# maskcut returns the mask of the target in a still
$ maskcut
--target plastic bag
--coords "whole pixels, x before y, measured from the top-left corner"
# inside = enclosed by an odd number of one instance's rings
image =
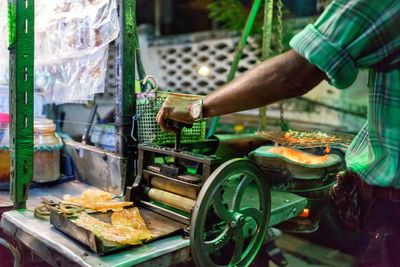
[[[80,58],[94,53],[106,46],[118,36],[119,29],[116,0],[60,0],[56,1],[40,0],[36,0],[35,44],[36,62],[37,66],[47,65],[55,63],[58,64],[63,59]]]
[[[0,85],[8,85],[9,73],[9,60],[8,41],[8,37],[7,39],[8,33],[7,19],[8,17],[8,4],[7,0],[0,0],[0,36],[3,36],[0,39]]]
[[[108,50],[109,43],[119,35],[119,25],[116,0],[35,0],[35,90],[43,93],[46,98],[47,102],[53,102],[57,104],[66,103],[81,103],[93,99],[95,94],[104,92],[105,75],[107,70]],[[8,48],[7,38],[3,38],[0,42],[0,57],[7,60],[0,61],[0,84],[8,84]],[[7,37],[7,0],[0,0],[0,34]]]
[[[35,70],[35,88],[42,90],[47,102],[58,104],[67,103],[84,103],[89,100],[93,100],[95,94],[104,92],[108,55],[108,47],[104,47],[94,53],[86,56],[81,57],[77,60],[71,59],[64,60],[57,64],[53,64],[37,66]]]

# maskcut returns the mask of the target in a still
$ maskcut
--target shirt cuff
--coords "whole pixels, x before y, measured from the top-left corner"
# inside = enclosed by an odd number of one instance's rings
[[[354,60],[348,52],[339,45],[322,34],[320,31],[310,24],[303,30],[292,38],[289,45],[298,53],[308,60],[312,64],[316,66],[320,69],[325,72],[329,80],[329,83],[339,89],[343,89],[349,87],[355,80],[359,71]]]

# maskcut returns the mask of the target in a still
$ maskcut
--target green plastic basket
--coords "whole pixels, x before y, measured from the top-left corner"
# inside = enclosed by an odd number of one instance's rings
[[[139,143],[157,144],[160,145],[171,144],[175,143],[175,134],[162,131],[158,123],[157,125],[156,118],[157,114],[166,98],[171,95],[186,98],[193,98],[193,100],[201,98],[201,96],[155,91],[157,92],[146,92],[137,94],[136,107],[136,119],[138,122],[138,135]],[[194,123],[191,129],[185,128],[182,130],[181,143],[197,143],[205,140],[206,128],[206,121]]]

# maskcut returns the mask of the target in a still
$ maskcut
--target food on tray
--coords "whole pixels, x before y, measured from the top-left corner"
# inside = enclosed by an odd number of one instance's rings
[[[66,198],[66,201],[79,204],[79,205],[83,206],[88,209],[92,209],[92,210],[105,212],[109,210],[116,211],[122,211],[124,207],[132,206],[133,202],[119,202],[113,199],[111,194],[100,190],[89,189],[83,193],[81,197],[77,198],[72,197]]]
[[[290,148],[286,147],[273,147],[268,150],[268,152],[269,152],[281,155],[286,158],[292,161],[305,164],[320,164],[324,163],[329,159],[327,155],[319,156],[304,152]]]
[[[147,230],[146,224],[144,220],[141,216],[138,208],[135,207],[131,209],[125,209],[122,211],[112,213],[111,222],[114,225],[123,225],[130,226],[136,229],[143,229]]]
[[[121,245],[135,245],[140,244],[145,241],[151,240],[152,236],[139,212],[138,208],[126,209],[122,211],[113,212],[111,223],[106,223],[83,212],[76,214],[77,219],[73,220],[74,223],[92,232],[97,236],[103,239],[111,242],[115,242]]]
[[[353,137],[349,135],[342,134],[338,135],[331,135],[326,133],[320,132],[302,132],[290,130],[286,132],[260,131],[255,134],[277,143],[288,146],[325,146],[331,144],[339,144],[347,147],[351,142]]]

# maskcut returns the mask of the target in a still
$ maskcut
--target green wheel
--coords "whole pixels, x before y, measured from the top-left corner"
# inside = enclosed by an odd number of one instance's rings
[[[270,190],[261,170],[251,161],[246,159],[234,159],[225,163],[215,170],[202,187],[192,213],[190,229],[191,253],[196,265],[202,267],[225,266],[248,266],[256,256],[264,240],[270,216]]]

